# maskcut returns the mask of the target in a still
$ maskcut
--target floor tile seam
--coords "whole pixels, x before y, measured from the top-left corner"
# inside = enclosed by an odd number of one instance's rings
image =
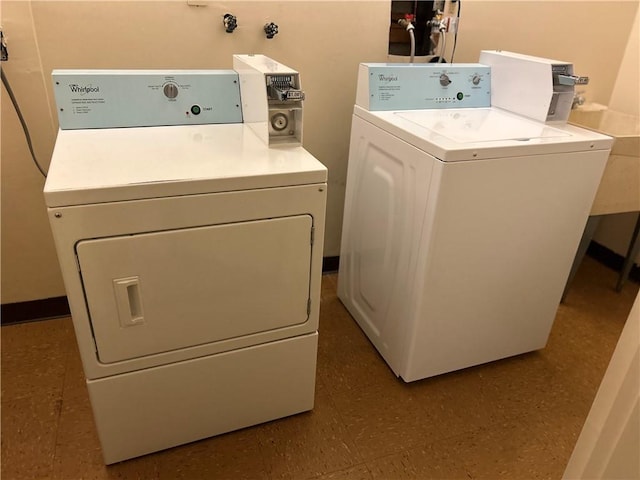
[[[446,438],[448,430],[443,424],[443,423],[434,412],[434,410],[428,407],[425,402],[417,401],[419,411],[429,420],[433,422],[429,423],[425,422],[420,422],[419,431],[422,432],[425,438],[429,438],[435,440],[441,440]]]
[[[69,386],[69,367],[72,357],[75,353],[73,349],[67,347],[66,350],[64,366],[64,372],[61,391],[60,402],[60,408],[58,414],[56,431],[54,448],[53,463],[51,472],[53,477],[56,478],[56,462],[59,453],[60,439],[60,423],[65,405],[65,396],[71,389]]]
[[[427,417],[434,420],[433,425],[435,430],[429,430],[425,424],[425,434],[434,440],[445,440],[456,436],[462,434],[485,427],[488,424],[492,424],[500,420],[500,418],[492,420],[487,420],[487,423],[483,423],[475,427],[460,433],[450,433],[450,431],[438,416],[438,411],[432,408],[425,402],[418,401],[419,407]],[[438,432],[436,436],[433,435],[434,431]],[[421,396],[417,394],[414,396],[418,397]]]
[[[262,471],[266,476],[266,480],[274,480],[273,472],[270,464],[267,459],[265,452],[265,446],[263,442],[264,436],[265,436],[261,428],[262,424],[251,426],[246,428],[255,430],[257,438],[255,440],[256,446],[258,450],[260,456],[260,460]],[[274,420],[278,421],[279,419]]]
[[[260,424],[247,427],[242,430],[249,429],[255,429],[256,433],[256,445],[259,451],[262,468],[262,470],[266,475],[266,480],[275,480],[282,477],[276,477],[274,473],[273,465],[268,459],[269,456],[265,453],[266,449],[269,448],[268,441],[268,435],[264,432],[263,427],[267,424],[275,424],[290,417],[285,417],[276,419]],[[291,476],[291,480],[299,480],[294,476],[294,473],[287,464],[284,471],[287,475]],[[309,413],[313,413],[313,409],[310,411],[292,415],[294,416]]]
[[[370,478],[373,480],[373,473],[369,467],[366,463],[367,462],[363,462],[363,463],[357,465],[352,468],[354,468],[361,465],[366,469],[368,473]]]
[[[582,431],[586,422],[586,418],[579,421],[579,427],[575,439],[573,443],[573,448],[577,442],[578,438]],[[525,421],[531,420],[536,421],[536,416],[532,413],[526,412],[522,415],[521,419]],[[550,440],[549,443],[545,443],[539,442],[541,446],[547,449],[555,449],[555,444]],[[562,437],[566,439],[569,437],[566,435]],[[576,421],[580,420],[576,418]]]
[[[417,451],[422,449],[429,450],[431,445],[435,442],[423,442],[422,444],[414,446],[409,449],[404,449],[398,452],[387,454],[368,460],[365,463],[366,468],[368,469],[372,478],[375,478],[369,464],[375,462],[382,461],[382,460],[406,453],[408,455],[406,459],[413,470],[411,478],[421,478],[416,476],[420,473],[420,467],[412,460],[410,456],[413,451]],[[452,455],[446,458],[447,465],[458,465],[462,467],[468,475],[471,470],[460,458],[458,455]],[[432,479],[436,477],[428,477]],[[383,479],[386,480],[393,480],[391,479]]]
[[[411,392],[410,395],[411,395],[416,399],[417,399],[416,403],[418,404],[418,408],[420,409],[423,414],[430,418],[434,415],[434,409],[425,401],[420,401],[420,399],[421,395],[417,392],[415,393]],[[436,429],[440,430],[437,426]],[[409,385],[411,384],[407,384],[405,385]],[[426,379],[421,379],[424,380]]]
[[[331,408],[335,411],[336,415],[336,421],[344,430],[346,435],[352,446],[355,451],[353,452],[360,463],[353,463],[349,468],[353,467],[364,462],[364,459],[360,453],[357,444],[356,440],[353,436],[348,428],[341,412],[333,398],[333,391],[329,388],[325,388],[325,394],[329,400]],[[351,450],[348,445],[345,446]]]
[[[51,478],[56,478],[56,467],[58,455],[59,442],[60,434],[60,424],[62,416],[64,405],[64,380],[63,382],[63,389],[61,390],[60,403],[56,420],[56,428],[54,437],[53,450],[53,454],[51,460],[51,469],[50,467]],[[65,379],[66,377],[66,370],[65,372]]]
[[[63,395],[61,385],[44,392],[40,391],[35,395],[33,393],[29,394],[21,394],[16,396],[3,394],[0,403],[0,409],[3,413],[11,411],[9,405],[18,403],[21,407],[27,402],[34,406],[41,406],[52,405],[56,410],[55,426],[56,432],[56,436],[58,430],[60,417],[62,410]],[[18,408],[16,411],[24,417],[23,413],[25,409]],[[6,436],[6,431],[2,433]]]
[[[44,352],[57,349],[69,339],[65,338],[68,334],[64,327],[51,331],[46,331],[46,329],[40,328],[36,325],[33,329],[36,333],[35,338],[32,332],[26,329],[22,329],[22,331],[11,331],[11,334],[2,333],[1,337],[2,349],[2,354],[5,355],[7,349],[11,350],[29,348],[30,351]],[[10,325],[8,326],[2,326],[2,329],[14,329],[21,325]],[[28,324],[33,326],[33,323]]]
[[[48,461],[44,463],[43,468],[47,470],[45,476],[39,478],[48,479],[53,478],[55,463],[55,454],[57,438],[57,423],[56,425],[56,434],[51,441],[51,454]],[[0,471],[0,478],[4,478],[3,472],[7,471],[7,467],[11,467],[11,462],[5,457],[6,449],[6,444],[3,447],[2,463],[2,467]],[[3,444],[5,443],[6,437],[6,433],[3,433]],[[41,436],[37,438],[41,441]],[[58,422],[57,418],[55,422]]]
[[[327,393],[336,412],[339,417],[339,421],[344,425],[346,425],[342,412],[334,400],[333,396],[335,392],[331,388],[327,388]],[[348,435],[356,448],[361,460],[365,462],[371,461],[359,447],[357,439],[353,437],[348,427],[345,427]],[[397,454],[403,451],[414,448],[420,444],[420,442],[415,443],[413,442],[410,444],[404,444],[396,450],[388,452],[390,455]],[[419,429],[426,437],[431,433],[426,425],[420,425]],[[421,404],[418,408],[426,415],[430,413],[427,407]],[[374,381],[361,386],[365,388],[370,388],[375,386]],[[381,361],[385,361],[382,358]],[[391,370],[389,373],[392,374]],[[440,433],[439,428],[438,431]]]
[[[367,466],[365,461],[362,462],[348,466],[348,467],[335,470],[328,471],[319,475],[307,478],[306,480],[321,480],[326,477],[330,475],[354,469],[360,467],[364,467],[367,471],[371,480],[373,480],[373,476],[371,471],[369,467]]]
[[[603,379],[610,360],[607,360],[607,366],[602,368],[600,373],[595,374],[594,370],[590,368],[590,373],[593,378],[597,378],[598,386],[595,391],[591,388],[583,383],[577,383],[577,381],[572,382],[573,387],[570,392],[572,395],[576,395],[583,398],[587,395],[596,397],[595,395]],[[553,367],[554,367],[549,380],[553,380],[560,381],[561,385],[565,387],[568,386],[567,377],[567,372],[570,367],[566,367],[560,363],[555,363]],[[584,372],[584,368],[576,367],[576,373],[580,374]],[[576,377],[582,382],[586,381],[584,377]]]
[[[32,393],[22,393],[17,395],[9,394],[2,394],[1,396],[0,403],[3,407],[8,404],[17,402],[21,403],[25,403],[25,401],[33,401],[34,398],[43,397],[50,393],[54,397],[58,397],[62,398],[62,387],[51,387],[50,389],[42,390],[37,390],[37,396]]]
[[[387,450],[381,455],[374,456],[368,457],[362,455],[363,463],[367,464],[367,463],[375,461],[379,459],[401,454],[405,453],[420,447],[428,444],[419,442],[417,443],[407,444],[403,444],[395,448]]]
[[[475,434],[483,430],[488,428],[488,425],[476,425],[474,427],[464,431],[460,433],[460,432],[450,435],[445,435],[435,440],[438,442],[448,442],[453,440],[457,438],[462,438],[471,435]],[[429,441],[423,444],[424,446],[428,446],[434,442]]]
[[[473,468],[474,466],[471,461],[468,460],[466,456],[463,456],[459,453],[454,453],[449,457],[449,461],[459,466],[464,469],[466,473],[468,478],[472,479],[489,478],[487,477],[482,477],[481,473],[477,472],[477,468]],[[450,442],[455,441],[456,437],[460,439],[461,443],[465,441],[466,437],[468,439],[472,432],[465,432],[465,433],[454,435],[444,440]],[[474,430],[481,431],[484,427],[478,427]],[[468,450],[465,450],[464,453],[468,453]],[[479,444],[483,442],[477,442]]]
[[[334,397],[336,393],[332,388],[328,387],[324,381],[321,379],[319,380],[324,386],[325,390],[325,394],[328,398],[330,407],[334,410],[336,418],[335,419],[338,424],[341,425],[344,430],[346,436],[346,440],[350,442],[351,446],[350,446],[344,442],[346,447],[352,452],[352,458],[355,458],[355,463],[350,464],[348,467],[329,472],[322,473],[319,478],[329,474],[363,465],[367,460],[363,454],[357,440],[353,435],[350,429],[344,419],[343,413],[336,402]],[[367,466],[370,476],[371,473]]]
[[[56,409],[54,432],[50,441],[51,455],[46,463],[47,475],[41,478],[53,478],[54,476],[55,461],[56,457],[57,443],[59,431],[60,420],[62,409],[62,394],[60,389],[59,395],[55,398],[50,400],[55,404],[54,408]],[[40,439],[42,437],[37,437]]]
[[[451,460],[457,460],[458,464],[462,466],[470,477],[471,478],[479,478],[480,473],[477,472],[477,468],[467,457],[456,454],[451,456]],[[502,452],[509,452],[517,455],[521,450],[520,445],[499,442],[495,444],[504,447]],[[473,432],[466,432],[462,434],[455,435],[446,439],[446,441],[451,442],[458,438],[463,442],[470,438]],[[536,443],[543,451],[548,452],[553,451],[554,447],[543,442],[537,441]],[[483,427],[479,427],[475,430],[479,432],[482,430],[491,430],[491,428],[487,426]],[[482,449],[485,442],[477,441],[477,445]],[[484,460],[492,460],[492,458],[482,454]],[[468,448],[465,452],[469,452]]]
[[[370,459],[365,462],[365,465],[373,477],[372,468],[367,464],[371,463],[385,460],[405,453],[409,454],[413,450],[420,447],[416,447],[409,449],[404,449],[397,452],[389,453]],[[411,466],[415,471],[412,473],[417,473],[417,469],[415,467],[412,462]]]
[[[64,371],[63,382],[63,399],[65,393],[71,389],[69,386],[70,366],[71,362],[74,357],[76,353],[73,348],[67,348],[67,351],[65,357]],[[85,381],[84,370],[84,365],[83,367],[82,377]],[[85,383],[83,386],[86,386],[86,380]]]
[[[521,425],[526,426],[526,422],[530,420],[541,419],[541,415],[538,410],[534,410],[530,408],[526,408],[517,414],[511,414],[491,422],[481,428],[493,426],[501,420],[512,421],[517,421]],[[545,408],[550,408],[549,406],[545,406]],[[552,412],[556,410],[552,408]]]
[[[4,375],[11,374],[18,376],[23,375],[33,376],[34,372],[42,374],[56,365],[51,363],[54,360],[62,360],[62,356],[57,357],[55,352],[59,352],[64,347],[61,345],[57,345],[44,348],[35,348],[32,343],[20,346],[4,346],[4,353],[1,358],[2,368]],[[27,366],[31,367],[31,371],[24,373],[17,371],[15,367],[22,366]]]

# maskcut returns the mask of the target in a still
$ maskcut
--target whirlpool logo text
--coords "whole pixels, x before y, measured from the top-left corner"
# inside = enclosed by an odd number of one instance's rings
[[[100,91],[99,86],[88,85],[82,86],[81,86],[77,84],[69,84],[69,89],[70,87],[71,92],[76,93],[83,95],[91,93],[97,93]]]
[[[380,82],[385,82],[389,83],[390,82],[394,82],[398,81],[398,76],[396,75],[391,75],[379,74],[378,77]]]

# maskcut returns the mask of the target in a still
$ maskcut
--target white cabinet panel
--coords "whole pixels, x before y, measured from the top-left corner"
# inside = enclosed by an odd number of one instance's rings
[[[416,257],[421,245],[417,242],[423,225],[435,158],[402,141],[394,142],[395,137],[354,115],[350,149],[343,233],[342,238],[338,295],[349,304],[354,315],[371,340],[386,358],[399,352],[398,344],[404,340],[404,325],[399,324],[398,319],[403,318],[409,305],[406,294],[414,288]]]

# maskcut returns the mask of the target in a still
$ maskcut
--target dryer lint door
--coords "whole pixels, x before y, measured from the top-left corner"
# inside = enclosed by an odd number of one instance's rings
[[[307,322],[310,278],[312,217],[306,215],[80,241],[76,249],[99,360],[108,363],[275,330]]]

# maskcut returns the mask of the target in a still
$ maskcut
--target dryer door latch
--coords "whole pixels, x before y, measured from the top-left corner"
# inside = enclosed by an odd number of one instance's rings
[[[137,277],[131,277],[116,279],[113,280],[114,289],[120,324],[123,327],[127,327],[139,325],[144,323],[144,317],[142,305],[142,301],[140,291],[140,279]]]

